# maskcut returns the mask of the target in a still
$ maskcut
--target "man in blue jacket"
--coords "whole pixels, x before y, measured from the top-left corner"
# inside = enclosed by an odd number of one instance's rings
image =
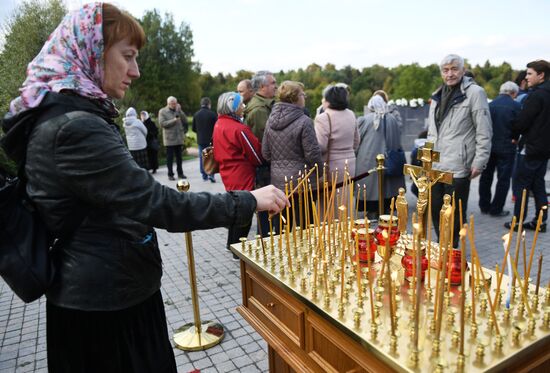
[[[526,80],[531,91],[523,103],[523,107],[517,119],[512,125],[512,132],[515,139],[519,138],[519,153],[516,160],[516,167],[514,173],[514,177],[516,184],[513,189],[515,200],[514,214],[519,220],[521,209],[521,202],[523,189],[533,193],[537,210],[534,218],[523,225],[525,229],[535,230],[538,212],[543,206],[543,222],[540,228],[541,233],[546,231],[547,210],[548,202],[544,179],[550,154],[550,147],[547,142],[550,136],[550,62],[543,60],[537,60],[527,64],[527,71]],[[523,216],[526,217],[528,204],[526,203]],[[506,223],[505,227],[510,229],[510,223]]]
[[[519,86],[510,80],[500,86],[500,93],[489,105],[492,123],[493,132],[491,152],[486,168],[482,173],[479,184],[479,206],[482,213],[497,217],[506,216],[511,213],[507,210],[503,210],[510,185],[511,176],[516,150],[515,142],[512,138],[512,122],[516,120],[522,105],[514,100],[518,96]],[[495,170],[497,171],[497,182],[495,192],[491,202],[491,187]]]

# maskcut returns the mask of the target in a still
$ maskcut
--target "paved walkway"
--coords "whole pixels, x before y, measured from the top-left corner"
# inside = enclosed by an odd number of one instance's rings
[[[221,229],[193,232],[197,278],[202,320],[217,320],[225,326],[226,336],[221,344],[205,351],[187,352],[175,349],[178,371],[184,373],[198,369],[202,372],[268,372],[267,346],[260,336],[245,322],[235,309],[242,302],[239,263],[232,260],[232,255],[225,248],[227,229]],[[0,278],[0,372],[47,372],[45,325],[45,298],[29,304],[23,303],[15,296]],[[173,331],[184,324],[193,321],[187,265],[183,234],[169,233],[163,230],[157,230],[164,263],[164,272],[162,290],[165,303],[169,332]],[[474,214],[476,225],[476,241],[482,264],[487,267],[492,267],[501,260],[503,254],[500,237],[507,231],[502,227],[507,218],[494,218],[480,214],[478,207],[477,179],[472,183],[468,211]],[[199,174],[197,160],[184,161],[184,171],[191,184],[191,191],[223,192],[223,186],[217,174],[217,183],[203,182]],[[537,247],[550,257],[550,233],[540,234]],[[155,176],[159,182],[174,187],[174,182],[169,182],[165,168],[161,168]],[[550,260],[546,259],[543,270],[542,283],[546,285],[550,277]],[[410,192],[407,196],[411,206],[415,201],[414,196]],[[506,208],[512,210],[512,203],[508,201]],[[528,234],[528,248],[532,236]],[[253,226],[250,236],[256,231]]]

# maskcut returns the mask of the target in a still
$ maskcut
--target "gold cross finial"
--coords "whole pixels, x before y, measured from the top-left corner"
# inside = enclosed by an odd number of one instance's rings
[[[440,152],[434,150],[434,144],[430,142],[426,142],[423,147],[419,148],[417,155],[417,159],[421,161],[423,165],[423,169],[427,171],[431,171],[433,162],[439,162],[440,158]]]

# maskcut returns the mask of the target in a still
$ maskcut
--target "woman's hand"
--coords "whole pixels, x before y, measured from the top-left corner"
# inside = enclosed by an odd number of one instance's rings
[[[277,188],[272,185],[267,186],[251,191],[257,202],[257,211],[267,211],[271,214],[277,214],[287,206],[291,206],[283,191]]]

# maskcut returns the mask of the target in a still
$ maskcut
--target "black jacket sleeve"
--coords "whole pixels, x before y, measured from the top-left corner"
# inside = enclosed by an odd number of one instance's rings
[[[249,223],[256,208],[256,199],[248,192],[237,192],[217,194],[185,192],[181,193],[158,183],[147,171],[138,167],[123,144],[117,132],[106,122],[85,117],[69,121],[61,127],[56,136],[54,154],[59,180],[64,186],[87,204],[114,210],[121,215],[141,223],[175,232],[235,225],[242,226]]]

